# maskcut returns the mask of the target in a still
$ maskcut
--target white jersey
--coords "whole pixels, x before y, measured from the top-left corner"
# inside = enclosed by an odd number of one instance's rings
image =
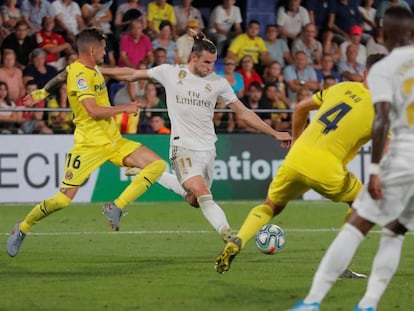
[[[390,102],[392,106],[390,116],[392,135],[389,153],[380,161],[380,171],[381,185],[385,198],[381,200],[373,200],[368,191],[368,184],[365,185],[354,202],[353,206],[361,217],[379,225],[384,226],[396,219],[408,229],[414,230],[414,168],[412,164],[412,155],[414,148],[414,46],[394,48],[391,53],[372,67],[368,76],[368,83],[374,103],[383,102]]]
[[[391,147],[396,147],[404,145],[405,149],[409,143],[413,148],[414,142],[414,46],[394,48],[391,53],[372,67],[368,75],[368,85],[372,95],[372,99],[374,103],[385,101],[392,104],[390,116],[391,128],[392,132]]]
[[[229,83],[226,79],[213,73],[205,77],[196,76],[190,72],[187,65],[176,65],[164,64],[147,70],[149,77],[155,79],[164,86],[166,94],[166,100],[168,112],[171,123],[171,133],[170,146],[177,146],[186,148],[192,150],[210,150],[215,148],[216,137],[213,120],[215,106],[219,96],[225,105],[231,104],[237,100],[237,97]]]

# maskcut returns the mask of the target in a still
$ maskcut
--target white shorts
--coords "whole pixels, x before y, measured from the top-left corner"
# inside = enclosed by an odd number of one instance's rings
[[[384,194],[384,200],[373,200],[367,190],[368,184],[366,184],[357,197],[353,205],[361,217],[379,225],[384,226],[397,219],[408,229],[414,231],[414,172],[412,166],[412,161],[411,157],[400,155],[390,155],[381,162],[381,171],[380,176],[382,187]]]
[[[170,159],[179,181],[181,185],[187,180],[192,177],[197,176],[201,176],[204,178],[207,185],[210,188],[213,182],[214,174],[216,151],[215,149],[198,151],[196,150],[190,150],[183,147],[172,146],[170,150]]]

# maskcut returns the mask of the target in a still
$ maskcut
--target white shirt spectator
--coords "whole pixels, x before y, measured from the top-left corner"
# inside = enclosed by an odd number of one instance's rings
[[[57,12],[56,17],[61,17],[63,22],[71,33],[75,35],[79,33],[80,30],[78,22],[78,17],[82,18],[82,14],[79,6],[77,2],[72,1],[67,5],[61,0],[55,0],[52,4],[53,9]]]

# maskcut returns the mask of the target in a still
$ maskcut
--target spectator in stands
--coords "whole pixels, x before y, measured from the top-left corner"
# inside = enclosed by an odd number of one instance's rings
[[[17,119],[17,115],[15,111],[0,111],[0,134],[9,134],[17,132],[16,123]],[[8,95],[8,87],[6,83],[0,80],[0,108],[12,108],[16,106],[14,101],[11,100]]]
[[[246,55],[241,58],[240,63],[240,67],[241,68],[237,69],[237,72],[242,75],[244,84],[244,93],[248,92],[249,87],[252,82],[256,82],[260,84],[261,85],[263,85],[263,81],[261,77],[256,71],[254,68],[254,64],[253,59],[250,55]],[[233,57],[231,59],[234,61]]]
[[[49,1],[45,0],[23,0],[21,8],[23,19],[27,24],[30,29],[30,33],[33,33],[41,29],[41,25],[43,17],[48,16],[56,17],[55,11],[53,7]]]
[[[323,53],[326,54],[331,54],[333,59],[335,63],[340,60],[341,54],[340,56],[340,51],[338,43],[334,41],[334,33],[330,30],[328,30],[323,33],[322,37]]]
[[[321,89],[322,90],[324,90],[336,84],[337,83],[337,79],[333,76],[328,76],[330,75],[326,76],[325,75]]]
[[[283,3],[277,10],[277,23],[279,27],[281,38],[288,40],[288,45],[290,45],[300,34],[304,26],[310,23],[309,13],[304,7],[300,5],[301,0],[288,0]]]
[[[171,25],[171,32],[174,39],[176,38],[176,32],[175,28],[176,24],[176,18],[173,6],[168,4],[166,0],[155,0],[148,3],[147,10],[148,14],[147,19],[148,25],[150,32],[150,38],[154,39],[159,36],[161,21],[169,21]]]
[[[284,68],[284,75],[285,81],[287,85],[287,94],[289,99],[294,100],[296,92],[299,88],[306,87],[312,92],[319,89],[319,85],[317,80],[317,76],[315,71],[312,66],[307,65],[307,59],[306,54],[302,51],[297,51],[294,57],[295,61],[293,65],[289,65]]]
[[[115,30],[117,34],[116,37],[119,37],[125,31],[132,20],[139,18],[142,22],[143,30],[147,30],[147,14],[146,7],[140,4],[140,0],[127,0],[127,2],[123,3],[118,6],[115,14],[115,18],[114,22]]]
[[[178,38],[177,39],[176,43],[177,47],[178,58],[182,61],[183,64],[187,64],[191,53],[194,42],[193,34],[194,32],[198,33],[200,31],[199,24],[197,20],[188,20],[187,25],[186,32]]]
[[[134,101],[140,101],[145,93],[145,87],[148,81],[143,79],[137,81],[129,82],[125,83],[124,87],[118,90],[115,95],[113,105],[118,105],[127,104]],[[138,65],[138,69],[147,69],[147,65],[145,63],[141,63]]]
[[[294,99],[290,104],[290,108],[292,109],[301,101],[307,98],[311,97],[311,93],[309,89],[306,87],[301,87],[299,88],[298,88],[295,94]],[[310,113],[313,114],[313,112]]]
[[[0,39],[2,40],[14,30],[17,22],[23,20],[23,18],[20,9],[16,6],[18,1],[14,0],[6,0],[5,3],[0,8],[2,24],[0,35]]]
[[[375,36],[375,30],[378,26],[376,22],[376,14],[377,10],[373,7],[374,1],[375,0],[363,0],[358,8],[363,24],[362,23],[363,31],[364,33],[370,35],[371,37]]]
[[[163,64],[167,63],[167,52],[164,48],[160,47],[154,49],[153,53],[154,55],[154,60],[153,62],[149,64],[148,68],[150,68]]]
[[[302,51],[306,54],[307,58],[307,62],[309,66],[311,66],[315,69],[321,69],[321,62],[323,51],[322,44],[317,39],[317,29],[314,24],[308,23],[310,24],[305,25],[301,34],[298,38],[293,41],[292,46],[292,54],[294,54],[298,51]]]
[[[349,32],[352,26],[362,24],[362,20],[359,13],[357,5],[352,3],[348,0],[338,0],[335,6],[335,12],[329,16],[329,20],[328,25],[329,29],[333,31],[335,35],[334,40],[339,44],[346,40],[349,40]]]
[[[248,24],[246,32],[237,36],[232,42],[229,47],[227,53],[227,57],[231,58],[238,62],[246,55],[250,55],[252,58],[256,68],[260,73],[263,67],[271,63],[271,59],[265,43],[263,39],[259,36],[260,30],[260,23],[256,20],[251,20]]]
[[[235,5],[236,0],[223,0],[223,3],[221,5],[217,5],[211,12],[207,34],[210,39],[214,42],[217,48],[217,54],[219,57],[225,54],[226,48],[230,43],[233,38],[242,32],[241,24],[243,20],[242,19],[241,12],[239,7]]]
[[[73,114],[70,110],[69,112],[63,111],[52,111],[47,113],[48,119],[48,126],[53,129],[53,132],[59,134],[69,134],[74,132]],[[65,83],[60,86],[56,96],[51,97],[47,101],[47,108],[68,108],[69,106],[68,98],[67,93],[67,84]]]
[[[263,99],[263,86],[258,82],[254,80],[249,86],[245,95],[241,100],[244,105],[250,109],[272,109],[271,104]],[[235,119],[236,127],[238,132],[243,132],[258,133],[257,129],[253,128],[246,124],[246,122],[240,119],[239,115],[235,113]],[[257,115],[265,122],[271,127],[271,112],[257,112]]]
[[[19,68],[24,69],[29,62],[29,55],[37,46],[34,36],[29,35],[27,22],[23,21],[16,22],[15,31],[13,32],[5,38],[2,44],[2,54],[6,49],[10,49],[14,51],[16,55],[17,65],[18,63]]]
[[[135,68],[142,62],[147,63],[153,63],[153,47],[149,37],[143,33],[143,25],[141,19],[137,19],[132,21],[129,25],[128,29],[128,33],[122,35],[120,40],[119,55],[119,65],[128,67]]]
[[[279,32],[279,26],[273,24],[269,24],[266,26],[265,37],[265,43],[269,53],[269,55],[272,61],[278,61],[283,68],[286,64],[286,63],[291,64],[293,63],[293,59],[288,46],[285,39],[278,38]]]
[[[170,122],[166,108],[166,103],[162,98],[158,96],[156,84],[149,80],[145,86],[145,91],[144,95],[141,99],[140,104],[141,102],[141,109],[140,118],[138,126],[138,133],[152,133],[151,123],[150,119],[153,112],[148,111],[147,109],[165,109],[165,111],[161,113],[167,127],[169,128]]]
[[[17,123],[20,125],[20,128],[24,134],[31,134],[35,133],[44,134],[53,134],[53,131],[48,127],[43,119],[44,111],[38,111],[34,112],[32,111],[17,111],[16,114]],[[27,95],[39,88],[38,87],[36,81],[30,79],[25,86],[25,95]],[[46,101],[42,100],[37,102],[34,106],[34,108],[45,108],[45,102]],[[23,97],[16,100],[16,107],[25,107],[23,101]]]
[[[153,113],[150,118],[150,122],[152,130],[154,134],[164,134],[168,135],[171,134],[171,130],[167,127],[165,125],[165,121],[160,113]]]
[[[224,61],[224,69],[216,72],[218,75],[222,76],[229,82],[233,89],[236,94],[239,98],[243,97],[244,93],[244,83],[243,76],[239,73],[235,71],[236,67],[236,63],[233,59],[229,58],[225,58]]]
[[[281,109],[285,110],[290,109],[290,101],[283,92],[280,91],[277,85],[272,83],[265,85],[264,92],[264,99],[269,102],[272,109]],[[279,112],[277,113],[272,113],[271,116],[272,127],[277,130],[291,130],[291,112]]]
[[[42,48],[46,53],[46,63],[55,67],[59,71],[63,69],[65,65],[65,59],[63,53],[66,54],[72,53],[74,51],[71,45],[59,34],[53,31],[55,24],[54,18],[51,16],[45,16],[42,21],[42,29],[34,34],[39,48]]]
[[[189,21],[196,21],[198,24],[199,30],[205,30],[204,22],[200,10],[191,5],[193,0],[182,0],[180,4],[174,6],[174,10],[176,18],[176,33],[177,37],[184,35],[186,33]]]
[[[382,54],[387,55],[388,51],[384,44],[384,41],[382,27],[377,27],[375,30],[375,35],[368,40],[366,44],[367,58],[369,55],[376,54]]]
[[[323,86],[327,77],[332,77],[335,81],[335,83],[341,82],[342,80],[341,76],[338,71],[337,72],[334,68],[335,66],[333,58],[331,54],[324,54],[322,57],[322,64],[321,69],[316,69],[317,79],[319,84],[319,88],[321,89],[325,88]]]
[[[376,16],[377,23],[381,28],[382,26],[382,20],[384,16],[385,11],[389,8],[393,6],[402,6],[406,8],[410,11],[411,11],[411,8],[407,1],[403,0],[383,0],[379,5]]]
[[[26,84],[30,80],[34,79],[38,84],[39,88],[43,88],[46,83],[50,80],[57,75],[58,72],[56,68],[45,63],[46,59],[46,52],[40,48],[36,48],[31,52],[30,57],[30,62],[23,71],[23,83]]]
[[[230,111],[226,112],[215,112],[214,115],[213,120],[216,134],[217,133],[230,133],[234,132],[235,128],[235,120],[234,113],[233,111]],[[222,101],[218,101],[216,105],[216,109],[226,109],[226,107],[223,103]]]
[[[75,46],[75,37],[81,30],[85,28],[85,24],[82,15],[79,4],[72,0],[53,0],[52,5],[56,13],[55,17],[57,32],[61,32],[64,37],[71,45]]]
[[[5,50],[3,56],[2,61],[2,65],[0,68],[0,81],[5,82],[8,87],[8,97],[15,102],[19,98],[24,95],[25,89],[23,83],[22,74],[22,70],[17,67],[16,60],[16,56],[13,50]]]
[[[306,0],[306,7],[309,14],[310,22],[316,26],[319,34],[321,37],[323,33],[328,30],[329,15],[334,14],[335,6],[335,0]]]
[[[344,81],[353,81],[360,82],[364,81],[364,75],[365,65],[358,63],[357,59],[358,51],[358,46],[354,44],[350,44],[347,48],[346,53],[346,60],[340,61],[338,67],[340,73]]]
[[[156,39],[151,42],[154,49],[155,48],[161,47],[165,49],[167,53],[167,58],[166,62],[170,64],[182,64],[183,60],[179,57],[176,43],[173,37],[173,29],[172,25],[169,21],[165,20],[160,23],[159,28],[159,33]]]
[[[103,4],[101,4],[100,0],[90,0],[84,3],[81,7],[82,18],[84,19],[85,24],[89,27],[96,27],[103,31],[106,36],[112,40],[112,33],[111,24],[113,17],[110,8],[103,10]]]
[[[104,63],[100,66],[109,67],[115,67],[117,63],[116,56],[117,53],[116,53],[114,45],[112,40],[110,38],[112,37],[106,37],[106,43],[105,50],[106,54],[104,56]],[[110,77],[104,77],[106,82],[110,80]]]
[[[357,62],[361,64],[365,65],[367,56],[366,48],[361,42],[363,31],[362,27],[359,25],[355,25],[350,28],[349,33],[350,39],[343,42],[342,42],[340,46],[341,58],[342,61],[346,60],[346,54],[347,46],[351,44],[352,44],[358,47],[358,49]]]
[[[274,84],[278,89],[281,93],[286,94],[286,87],[284,81],[283,70],[281,64],[277,61],[273,61],[267,66],[266,66],[262,76],[265,85]]]
[[[77,52],[74,51],[65,55],[65,67],[71,64],[78,59],[78,55]]]

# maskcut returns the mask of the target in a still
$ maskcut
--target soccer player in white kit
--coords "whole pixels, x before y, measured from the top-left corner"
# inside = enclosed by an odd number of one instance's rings
[[[414,47],[412,40],[414,32],[414,21],[411,12],[402,7],[392,7],[386,11],[383,22],[385,44],[391,53],[372,67],[368,75],[368,82],[375,108],[375,116],[372,133],[372,152],[369,181],[360,192],[353,205],[355,210],[347,223],[330,246],[321,262],[313,280],[312,286],[306,298],[289,311],[318,311],[321,302],[331,288],[337,278],[348,265],[364,237],[375,224],[382,226],[381,239],[372,267],[365,294],[353,311],[375,311],[379,301],[398,267],[405,233],[409,230],[414,230],[414,168],[412,164],[412,155],[414,148]],[[389,129],[393,132],[388,154],[382,158],[383,149]]]
[[[163,85],[166,91],[166,99],[169,117],[171,122],[170,157],[177,176],[165,173],[157,180],[160,184],[178,193],[182,185],[186,192],[185,198],[192,206],[199,206],[204,216],[225,241],[229,240],[233,235],[224,212],[214,200],[210,190],[214,176],[214,163],[216,152],[215,143],[217,139],[213,123],[214,109],[218,100],[222,101],[226,106],[230,108],[252,127],[281,141],[283,146],[288,146],[291,138],[287,132],[279,132],[274,130],[263,121],[252,111],[246,108],[237,97],[227,80],[213,72],[215,62],[217,58],[217,50],[214,44],[201,33],[194,35],[194,43],[189,63],[185,65],[178,65],[164,64],[147,70],[137,70],[130,68],[102,68],[101,72],[106,75],[111,75],[120,80],[154,79]]]

